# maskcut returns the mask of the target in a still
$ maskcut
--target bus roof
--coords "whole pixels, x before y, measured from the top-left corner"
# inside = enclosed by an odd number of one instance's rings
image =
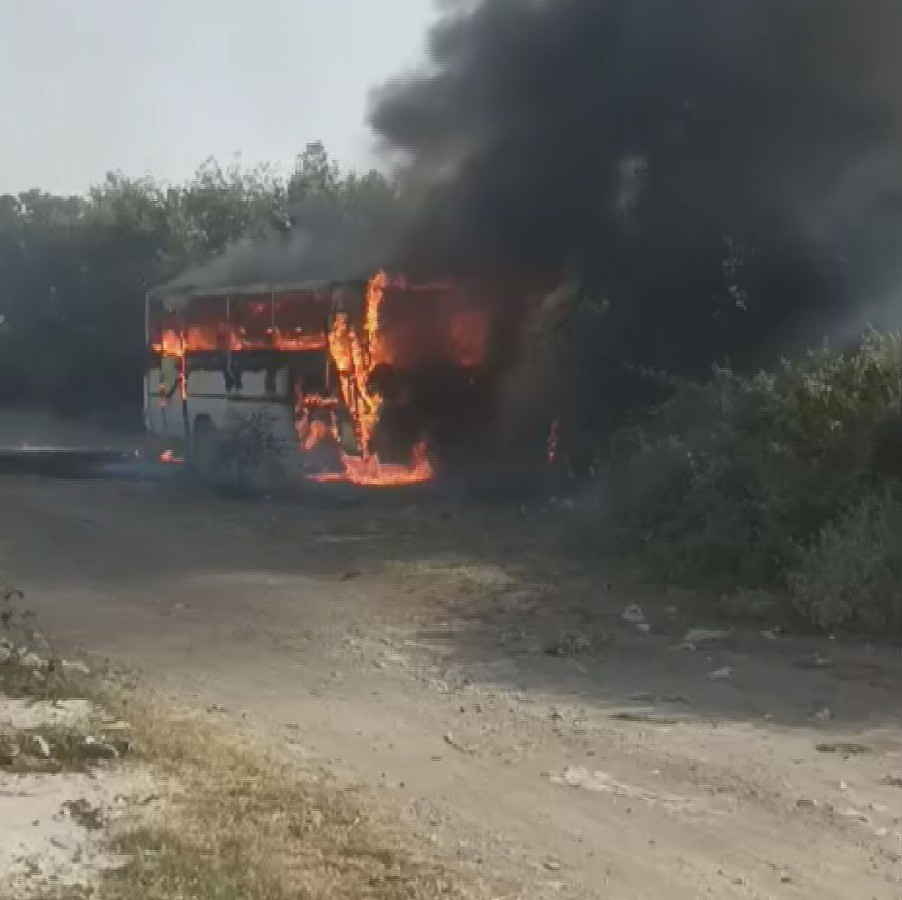
[[[161,300],[165,306],[171,309],[183,306],[192,299],[201,298],[256,296],[273,293],[301,292],[328,289],[343,286],[362,285],[366,279],[362,277],[358,279],[327,279],[323,278],[281,283],[262,283],[222,286],[200,286],[175,282],[159,286],[146,292],[149,298]]]

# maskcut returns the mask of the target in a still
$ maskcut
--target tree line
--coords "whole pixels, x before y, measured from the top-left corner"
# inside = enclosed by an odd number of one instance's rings
[[[295,211],[305,204],[318,212],[313,221],[331,230],[337,220],[364,225],[359,231],[399,234],[403,243],[422,220],[422,193],[380,172],[344,171],[319,142],[304,148],[286,175],[266,165],[245,168],[238,160],[225,167],[210,158],[186,183],[176,185],[114,173],[82,195],[56,196],[36,189],[0,197],[0,403],[42,406],[70,415],[97,415],[137,424],[141,419],[144,354],[144,291],[212,258],[240,240],[292,232]],[[765,241],[735,237],[716,219],[703,228],[685,227],[684,242],[666,240],[655,213],[666,206],[653,179],[644,181],[642,202],[633,210],[622,234],[613,232],[590,254],[574,259],[571,275],[585,287],[575,332],[576,416],[581,432],[596,435],[661,397],[659,380],[646,378],[647,370],[699,377],[727,358],[741,370],[767,363],[758,351],[767,340],[784,330],[791,315],[830,296],[829,306],[851,305],[860,277],[849,278],[849,259],[857,257],[862,272],[868,248],[854,247],[839,259],[827,283],[822,268],[778,232]],[[801,328],[800,346],[819,343],[821,331]]]
[[[238,239],[291,229],[292,209],[306,201],[315,201],[343,214],[373,216],[390,214],[399,196],[392,181],[375,170],[363,173],[342,170],[321,143],[311,143],[299,154],[292,170],[284,175],[267,165],[246,168],[237,160],[226,167],[209,158],[185,184],[175,185],[114,173],[82,195],[60,196],[33,189],[14,195],[0,195],[0,403],[43,406],[68,415],[98,415],[123,423],[139,421],[144,361],[144,292],[150,286],[164,282],[187,267],[211,259]]]

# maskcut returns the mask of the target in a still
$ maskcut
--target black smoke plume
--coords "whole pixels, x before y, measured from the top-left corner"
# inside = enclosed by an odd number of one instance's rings
[[[583,336],[594,408],[614,417],[641,400],[640,389],[624,375],[627,363],[702,376],[714,361],[728,360],[738,367],[761,364],[790,340],[817,344],[837,322],[846,328],[859,309],[896,296],[902,236],[902,4],[895,0],[485,0],[449,6],[429,36],[430,70],[386,85],[375,97],[371,121],[386,148],[400,152],[420,203],[401,244],[408,266],[458,271],[535,271],[556,277],[575,274],[594,301],[594,327],[576,329]]]

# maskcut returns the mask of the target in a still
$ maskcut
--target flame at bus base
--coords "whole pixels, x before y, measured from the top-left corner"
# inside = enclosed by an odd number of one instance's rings
[[[308,476],[309,480],[321,483],[348,482],[362,486],[383,487],[393,487],[426,483],[434,478],[435,471],[427,456],[427,445],[425,441],[414,446],[412,453],[413,462],[409,465],[380,462],[376,456],[356,456],[345,454],[341,455],[344,471],[339,473],[319,473]]]

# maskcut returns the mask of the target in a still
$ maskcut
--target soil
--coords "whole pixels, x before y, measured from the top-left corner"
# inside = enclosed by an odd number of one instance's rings
[[[66,652],[82,649],[136,668],[149,684],[305,759],[325,763],[339,780],[357,783],[390,814],[397,813],[463,866],[523,884],[521,896],[599,898],[897,898],[902,895],[902,653],[898,647],[789,636],[756,628],[725,628],[698,600],[675,592],[641,592],[609,583],[596,563],[574,560],[562,542],[569,511],[534,501],[524,505],[399,492],[314,491],[298,502],[241,503],[218,500],[179,482],[0,477],[0,563],[22,587],[50,637]],[[689,629],[710,629],[686,642]]]
[[[83,699],[54,702],[12,699],[0,693],[0,734],[8,748],[10,738],[21,737],[34,755],[27,766],[7,765],[8,759],[0,760],[0,895],[9,899],[60,896],[83,896],[105,871],[123,865],[123,859],[109,850],[106,825],[131,816],[134,805],[154,796],[156,785],[148,771],[128,763],[68,771],[51,754],[51,744],[32,731],[42,727],[63,728],[74,733],[88,732],[102,712]]]

